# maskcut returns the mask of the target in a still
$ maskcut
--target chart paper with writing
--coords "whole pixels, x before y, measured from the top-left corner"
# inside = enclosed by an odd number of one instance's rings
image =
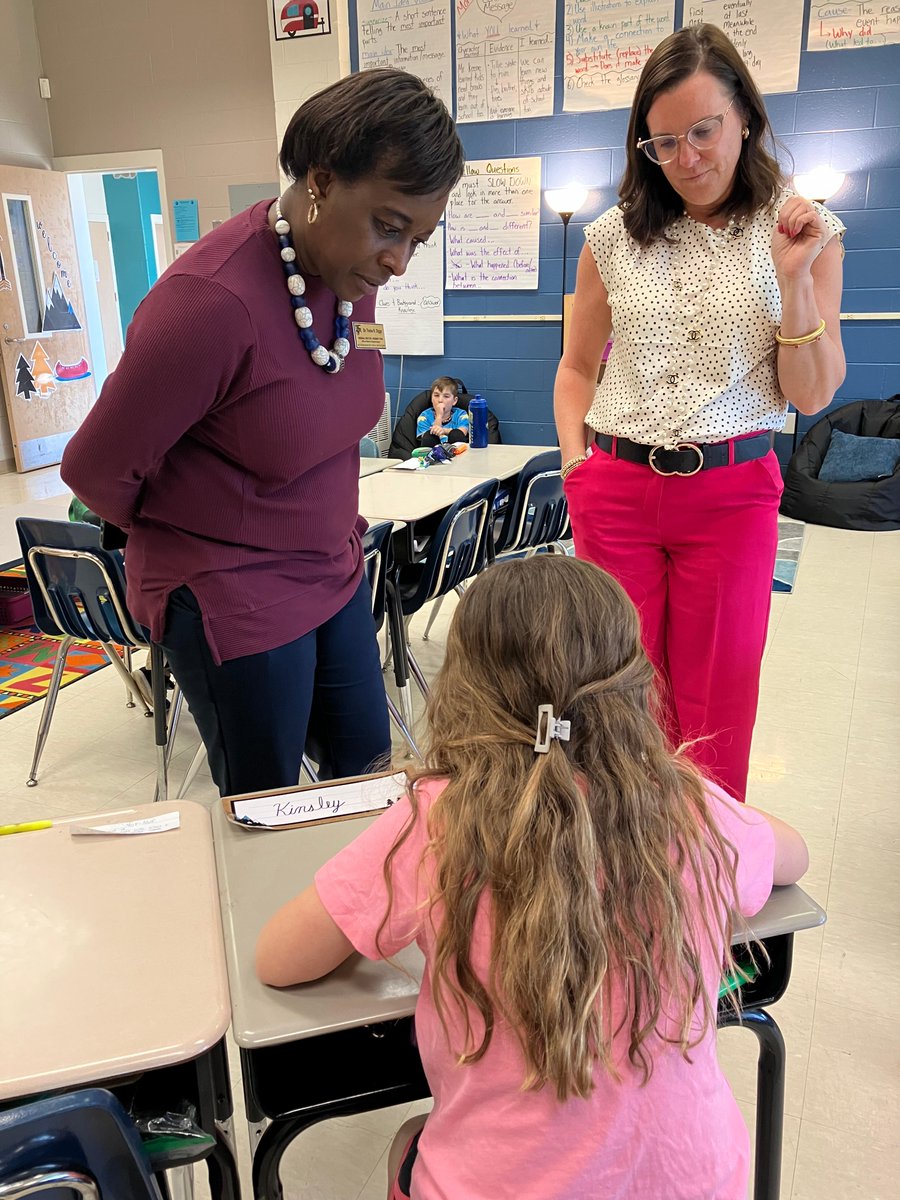
[[[553,112],[554,65],[556,16],[555,5],[542,0],[456,0],[456,55],[457,121],[488,121],[549,115]]]
[[[464,176],[452,194],[447,209],[446,286],[447,290],[521,290],[538,288],[538,264],[541,164],[540,157],[469,161],[466,165]]]
[[[803,0],[686,0],[684,7],[684,26],[710,22],[722,29],[742,55],[761,93],[776,93],[797,91],[804,8]]]
[[[357,0],[359,70],[378,67],[399,68],[419,77],[435,91],[452,112],[452,69],[450,4],[445,0]]]
[[[674,30],[674,0],[653,0],[637,5],[631,0],[566,0],[563,83],[564,89],[563,109],[568,112],[587,111],[630,107],[640,73],[647,59],[660,41]]]

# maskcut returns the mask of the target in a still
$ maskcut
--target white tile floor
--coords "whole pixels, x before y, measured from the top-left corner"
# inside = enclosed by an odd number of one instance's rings
[[[796,823],[810,843],[812,863],[805,885],[830,913],[825,929],[797,936],[792,986],[775,1010],[789,1053],[782,1200],[885,1200],[896,1195],[900,1164],[900,1026],[895,1015],[900,981],[900,532],[875,535],[807,527],[795,592],[774,597],[753,757],[749,800]],[[0,721],[0,822],[14,821],[151,801],[155,779],[151,724],[138,709],[125,709],[123,688],[111,670],[104,670],[62,691],[41,770],[39,788],[24,788],[41,706],[36,704]],[[404,1107],[321,1125],[304,1136],[285,1157],[285,1191],[290,1200],[382,1200],[386,1190],[386,1151],[394,1132],[410,1110]],[[0,563],[19,555],[12,520],[20,512],[63,517],[68,502],[54,469],[23,476],[0,475]],[[755,1038],[744,1030],[727,1030],[720,1037],[720,1057],[752,1130],[754,1115]],[[441,659],[447,612],[436,623],[430,643],[421,643],[421,622],[413,624],[414,645],[427,672]],[[176,785],[191,759],[198,737],[188,717],[179,735],[173,772]],[[205,770],[189,795],[208,804],[217,797]],[[242,1166],[247,1169],[246,1141],[238,1127]]]

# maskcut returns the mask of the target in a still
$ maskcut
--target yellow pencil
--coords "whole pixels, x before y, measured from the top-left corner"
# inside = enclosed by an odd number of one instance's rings
[[[27,832],[45,829],[52,827],[52,822],[48,820],[38,821],[6,825],[0,825],[0,836]]]

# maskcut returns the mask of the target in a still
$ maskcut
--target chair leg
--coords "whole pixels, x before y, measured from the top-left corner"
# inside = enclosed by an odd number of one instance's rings
[[[32,787],[37,785],[37,771],[46,741],[69,649],[74,639],[66,636],[60,642],[51,677],[49,689],[45,700],[36,740],[32,766],[25,786]]]
[[[183,703],[183,693],[176,681],[169,709],[166,715],[166,731],[167,737],[165,751],[165,766],[168,773],[174,751],[175,740]],[[157,780],[153,800],[155,804],[159,799],[159,784]]]
[[[123,661],[126,669],[130,676],[133,665],[133,655],[131,646],[123,646]],[[136,707],[135,692],[132,686],[126,684],[126,708],[132,708]]]
[[[428,641],[431,628],[434,622],[439,614],[445,598],[442,594],[433,604],[423,636],[423,640]]]
[[[416,683],[423,697],[427,699],[429,692],[429,685],[411,649],[407,647],[407,654],[410,672]]]
[[[198,772],[206,757],[206,749],[204,745],[201,741],[194,756],[177,794],[177,799],[182,799],[186,794]]]
[[[164,801],[168,800],[168,726],[166,708],[165,662],[162,648],[154,642],[151,646],[151,683],[153,695],[153,714],[157,764],[157,800]]]
[[[387,704],[390,716],[399,730],[407,744],[417,758],[421,758],[421,754],[410,730],[391,697],[387,696]]]
[[[305,753],[302,757],[302,769],[307,775],[311,782],[315,783],[319,782],[319,777],[309,758]]]

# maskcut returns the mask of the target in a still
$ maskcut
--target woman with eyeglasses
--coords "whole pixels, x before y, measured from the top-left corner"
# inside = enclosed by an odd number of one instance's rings
[[[693,741],[697,765],[743,800],[769,611],[782,481],[771,435],[783,427],[788,404],[808,415],[828,406],[846,373],[839,326],[843,224],[828,211],[790,190],[772,153],[774,140],[762,98],[739,52],[717,27],[706,24],[677,31],[660,43],[642,70],[631,112],[619,203],[588,226],[579,265],[569,338],[556,379],[555,412],[576,551],[619,579],[640,611],[644,644],[657,669],[666,731],[674,743]],[[602,382],[596,383],[603,347],[611,335],[614,341]]]

